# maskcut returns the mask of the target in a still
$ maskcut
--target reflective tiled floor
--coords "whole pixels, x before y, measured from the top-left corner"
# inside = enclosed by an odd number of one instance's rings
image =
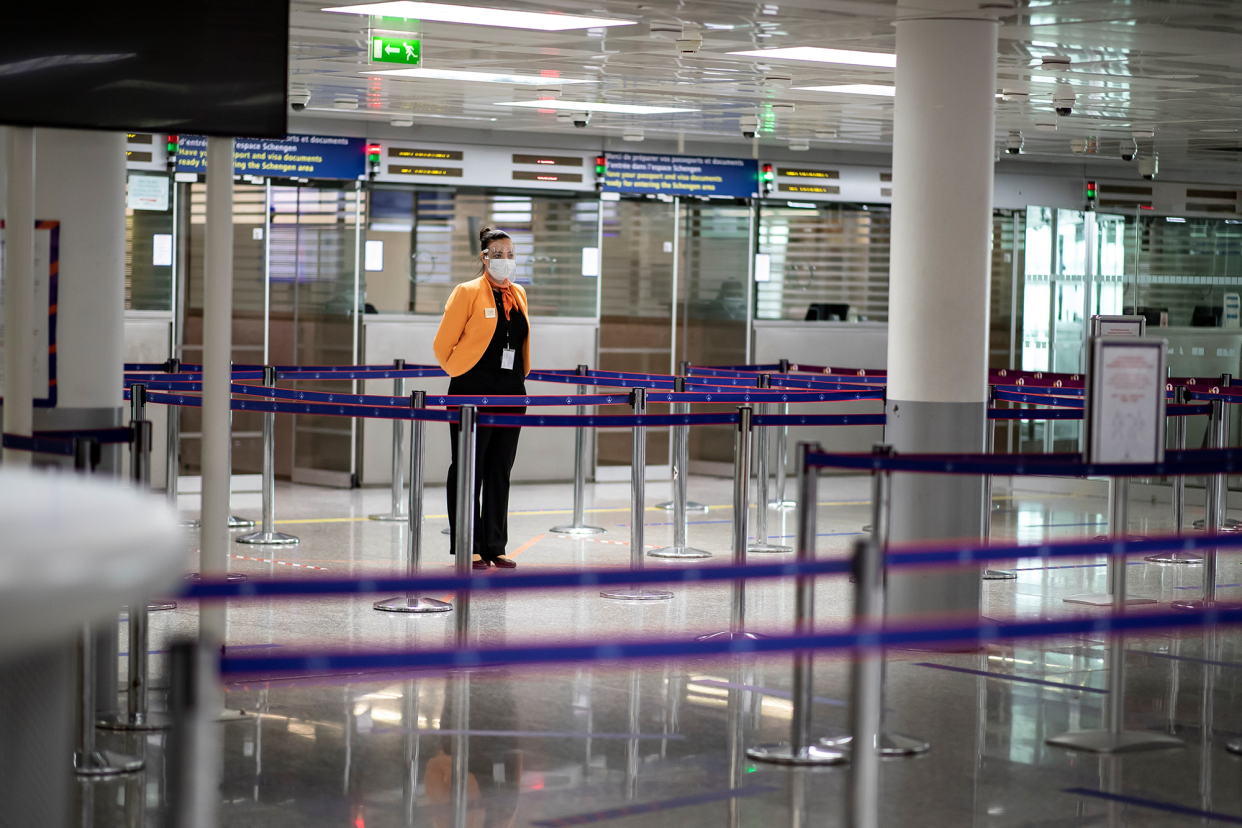
[[[786,738],[790,719],[790,661],[784,657],[394,675],[308,676],[227,685],[227,704],[258,714],[226,725],[222,823],[231,826],[448,826],[451,757],[468,742],[470,828],[605,823],[618,826],[843,826],[848,766],[795,771],[748,762],[745,747]],[[1044,738],[1069,729],[1099,727],[1107,693],[1106,644],[1098,635],[999,645],[972,652],[891,651],[888,655],[887,727],[929,740],[932,750],[922,757],[883,762],[880,823],[887,826],[1204,825],[1194,808],[1242,823],[1242,759],[1224,750],[1225,741],[1242,733],[1242,633],[1230,629],[1207,641],[1199,631],[1128,639],[1127,728],[1177,734],[1185,748],[1107,759],[1046,746]],[[605,601],[589,590],[477,596],[472,621],[480,644],[653,635],[693,635],[727,628],[728,587],[673,587],[673,600],[644,605]],[[404,528],[366,519],[389,504],[386,490],[344,491],[287,485],[278,488],[278,527],[303,539],[293,548],[234,547],[234,570],[251,574],[399,572],[404,563]],[[371,597],[236,602],[228,609],[228,647],[255,649],[327,647],[407,648],[444,646],[451,642],[453,613],[413,616],[375,612]],[[628,485],[588,486],[588,520],[609,530],[593,539],[572,540],[547,531],[569,519],[570,489],[564,485],[518,486],[513,492],[509,547],[523,571],[544,567],[629,565]],[[1053,617],[1102,611],[1061,601],[1068,594],[1104,590],[1104,565],[1100,560],[1064,560],[1050,567],[1036,560],[1015,562],[1017,580],[985,582],[985,612],[992,617]],[[1105,531],[1103,498],[1019,494],[995,500],[993,537],[1029,541],[1098,535]],[[135,776],[78,785],[99,826],[159,824],[162,738],[100,734],[104,744],[146,750],[150,768]],[[868,518],[866,478],[839,477],[820,483],[820,556],[843,554]],[[695,477],[689,494],[713,509],[690,517],[689,542],[727,561],[730,517],[730,481]],[[830,735],[848,727],[848,664],[825,654],[815,662],[814,735]],[[1201,567],[1134,563],[1129,569],[1130,593],[1167,601],[1197,596]],[[792,585],[767,581],[748,588],[748,628],[759,632],[788,630],[793,604]],[[428,490],[425,568],[448,571],[443,489]],[[817,587],[817,616],[824,626],[842,623],[851,608],[846,579],[823,578]],[[152,616],[152,650],[196,628],[196,608],[189,604]],[[1171,526],[1168,505],[1135,502],[1131,525],[1155,532]],[[648,509],[645,544],[660,547],[672,540],[667,512]],[[1239,597],[1237,556],[1222,554],[1220,597]],[[769,535],[792,541],[792,513],[773,512]],[[649,504],[667,499],[664,484],[649,485]],[[153,656],[156,686],[162,684],[163,657]],[[1128,798],[1124,803],[1100,797],[1101,790]]]

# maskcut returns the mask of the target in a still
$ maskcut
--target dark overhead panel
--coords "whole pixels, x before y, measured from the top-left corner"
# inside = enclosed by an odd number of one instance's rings
[[[288,0],[214,0],[188,8],[147,1],[121,4],[15,4],[5,9],[5,23],[0,28],[0,122],[19,125],[116,130],[143,130],[230,136],[283,137],[286,130],[286,94],[288,54]]]

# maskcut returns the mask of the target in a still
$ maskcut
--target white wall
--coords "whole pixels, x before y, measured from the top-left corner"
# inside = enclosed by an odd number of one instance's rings
[[[401,357],[409,364],[435,364],[432,343],[440,318],[426,315],[374,314],[363,317],[364,344],[363,361],[367,364],[384,364]],[[531,318],[531,356],[533,369],[572,369],[583,363],[595,368],[597,324],[594,319],[535,317]],[[528,428],[523,431],[513,472],[514,482],[570,480],[573,474],[574,443],[570,429]],[[362,426],[362,443],[361,485],[390,485],[392,432],[390,421],[364,420]],[[436,485],[444,484],[450,459],[448,424],[427,423],[426,483]],[[447,393],[448,377],[406,379],[406,393],[422,388],[430,395]],[[527,393],[534,395],[577,393],[571,384],[527,382]],[[363,393],[391,395],[394,387],[391,379],[367,381]],[[531,413],[574,414],[577,409],[568,406],[531,408]],[[404,450],[408,459],[409,428],[405,429]]]

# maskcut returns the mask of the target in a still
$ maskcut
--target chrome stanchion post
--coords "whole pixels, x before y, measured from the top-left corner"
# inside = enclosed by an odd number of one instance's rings
[[[216,660],[219,654],[214,649],[193,640],[173,643],[169,653],[169,708],[173,723],[165,747],[166,764],[168,823],[172,828],[211,828],[219,824],[220,787],[223,764],[223,738],[214,709],[218,696]]]
[[[1106,754],[1133,751],[1171,748],[1183,746],[1183,740],[1162,734],[1124,730],[1125,659],[1125,640],[1123,634],[1113,629],[1110,633],[1109,655],[1108,696],[1103,727],[1095,730],[1071,731],[1046,739],[1047,744],[1070,749]],[[1112,539],[1125,542],[1128,519],[1129,478],[1124,477],[1112,477],[1109,484],[1114,488],[1109,524]],[[1110,580],[1114,618],[1120,620],[1126,612],[1126,557],[1123,551],[1113,555],[1114,565]]]
[[[786,765],[824,765],[841,764],[849,761],[849,752],[813,741],[810,734],[813,699],[813,657],[811,651],[795,651],[793,655],[791,739],[788,743],[758,745],[746,751],[751,760]],[[797,547],[797,563],[811,563],[815,557],[818,468],[808,463],[808,454],[820,450],[817,444],[798,442],[796,449],[796,463],[798,480]],[[799,573],[795,581],[794,635],[806,635],[814,631],[814,577]]]
[[[460,577],[468,577],[472,571],[476,510],[477,506],[475,488],[478,415],[476,406],[463,404],[459,411],[459,426],[457,463],[455,559],[455,574]],[[468,642],[470,611],[470,591],[462,589],[456,592],[455,644],[463,648]]]
[[[165,456],[166,474],[166,496],[170,506],[177,509],[179,466],[179,447],[180,407],[169,403],[166,407],[166,452]],[[165,373],[174,375],[180,373],[180,360],[172,358],[165,362]]]
[[[420,567],[425,475],[425,421],[413,418],[411,430],[410,481],[408,500],[407,578],[416,578]],[[376,602],[372,605],[377,610],[395,612],[423,613],[448,611],[453,608],[450,603],[417,595],[408,591],[406,595]],[[410,397],[410,406],[416,413],[425,410],[426,393],[422,390],[415,390]]]
[[[229,419],[228,467],[229,471],[229,501],[231,510],[233,463],[233,439],[232,434],[234,414],[230,406]],[[257,524],[254,520],[237,516],[230,511],[228,519],[228,529],[252,528]],[[232,362],[230,362],[230,383],[232,379]]]
[[[1172,481],[1171,502],[1174,533],[1179,536],[1183,534],[1184,526],[1185,494],[1185,475],[1176,475]],[[1145,561],[1163,564],[1198,564],[1203,562],[1202,556],[1191,552],[1172,551],[1158,553],[1144,557]],[[1174,448],[1179,451],[1186,450],[1187,424],[1185,415],[1173,418],[1174,432]],[[1174,402],[1177,406],[1186,404],[1186,386],[1177,386],[1174,390]]]
[[[755,539],[748,547],[748,551],[756,553],[784,553],[794,551],[791,546],[768,543],[768,513],[770,506],[768,495],[769,487],[768,471],[769,439],[768,427],[759,425],[756,440],[757,452],[756,473],[757,479],[756,502],[756,518]],[[770,389],[770,375],[764,374],[758,378],[758,389]],[[771,407],[766,403],[760,403],[758,409],[759,415],[767,414]]]
[[[686,499],[684,489],[688,481],[689,455],[689,425],[681,425],[672,427],[674,475],[672,483],[673,491],[673,499],[656,505],[655,508],[673,512],[676,507],[677,489],[678,483],[677,470],[681,469],[687,480],[681,483],[684,509],[690,512],[709,512],[708,506]],[[678,376],[674,380],[675,384],[674,391],[678,393],[685,393],[684,383],[690,374],[690,361],[679,362]],[[690,403],[673,403],[671,411],[675,414],[690,414]]]
[[[785,499],[787,473],[786,469],[787,459],[788,426],[783,424],[776,431],[777,436],[776,449],[776,490],[775,497],[769,504],[772,508],[791,509],[796,506],[796,502]],[[790,361],[782,358],[779,362],[779,373],[788,374],[791,367]],[[784,415],[789,415],[789,403],[782,403],[779,407],[780,413]]]
[[[672,479],[673,489],[673,531],[674,537],[672,545],[649,551],[647,555],[658,558],[693,559],[712,557],[710,552],[687,546],[687,510],[686,506],[688,470],[686,463],[688,456],[687,441],[689,425],[677,425],[672,428],[674,438]],[[674,393],[685,393],[685,378],[680,376],[675,378]],[[675,414],[689,414],[689,405],[683,403],[674,403]]]
[[[632,432],[631,485],[631,537],[630,541],[631,569],[642,570],[644,563],[646,429],[640,421],[634,425]],[[601,591],[602,598],[621,600],[646,601],[672,599],[672,592],[663,590],[632,586],[613,590]],[[634,388],[631,392],[631,401],[634,415],[646,414],[646,388]]]
[[[985,544],[990,543],[993,487],[993,475],[983,475],[982,519],[981,538]],[[1014,571],[985,568],[982,574],[982,580],[1013,580],[1018,577]],[[995,421],[989,416],[986,422],[986,435],[985,452],[989,455],[994,454],[995,438]],[[985,413],[990,414],[995,407],[996,399],[996,386],[990,385],[988,391],[988,398]]]
[[[583,535],[605,533],[605,528],[585,524],[586,430],[584,426],[576,426],[575,431],[574,502],[572,524],[552,527],[549,531],[560,534]],[[589,368],[586,364],[577,365],[576,375],[582,377],[588,376]],[[576,411],[577,416],[586,416],[586,407],[578,404]],[[587,390],[585,385],[577,385],[578,395],[585,395]]]
[[[1198,600],[1172,602],[1173,609],[1194,610],[1215,607],[1218,573],[1217,548],[1203,550],[1202,597]],[[1213,535],[1220,533],[1223,527],[1223,502],[1227,495],[1227,476],[1223,474],[1207,476],[1205,512],[1206,534]],[[1224,448],[1227,432],[1227,409],[1223,400],[1215,399],[1210,401],[1209,430],[1209,444],[1212,449]]]
[[[451,681],[454,694],[455,715],[452,724],[454,729],[452,754],[451,779],[452,822],[453,828],[468,828],[468,786],[469,774],[468,753],[469,749],[470,687],[470,674],[463,669],[454,674]],[[459,612],[458,621],[466,614]],[[457,555],[463,553],[459,548]],[[459,473],[458,481],[463,478]]]
[[[80,776],[91,777],[109,776],[141,770],[145,762],[140,758],[97,749],[95,738],[96,721],[94,677],[96,669],[96,657],[92,624],[83,624],[78,643],[78,681],[77,742],[73,760],[75,773]]]
[[[745,565],[749,536],[749,490],[753,409],[749,406],[738,406],[738,427],[735,433],[732,539],[732,565],[737,566]],[[728,631],[700,636],[697,640],[710,640],[722,637],[732,638],[736,637],[759,638],[756,634],[745,632],[746,588],[745,580],[739,578],[731,581],[730,604],[730,626]]]
[[[391,502],[391,511],[387,513],[370,515],[370,520],[404,522],[409,519],[403,508],[403,445],[404,423],[399,419],[393,419],[392,424]],[[403,377],[394,377],[393,396],[400,397],[405,396],[405,382]],[[393,371],[403,371],[405,367],[405,359],[393,359]]]
[[[261,531],[245,534],[235,539],[237,543],[252,545],[291,545],[299,543],[299,537],[274,530],[275,465],[275,412],[264,412],[263,435],[263,478],[262,507],[263,514]],[[264,386],[275,387],[277,379],[277,372],[275,366],[264,366]]]
[[[885,657],[882,648],[874,651],[855,650],[853,657],[851,688],[851,742],[854,746],[847,803],[847,824],[853,828],[874,828],[878,822],[879,764],[882,751],[883,686]],[[883,568],[881,561],[881,549],[874,539],[856,541],[854,554],[855,596],[855,623],[857,627],[879,628],[884,624],[884,601]]]

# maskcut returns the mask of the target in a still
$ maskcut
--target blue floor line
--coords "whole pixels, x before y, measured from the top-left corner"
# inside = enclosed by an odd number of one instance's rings
[[[1141,654],[1172,660],[1183,661],[1206,665],[1233,668],[1242,668],[1242,663],[1203,659],[1191,656],[1185,656],[1156,652],[1130,649],[1126,651]]]
[[[775,787],[763,785],[754,785],[731,789],[708,792],[695,795],[653,802],[629,805],[617,808],[596,811],[531,822],[530,824],[539,828],[562,828],[605,821],[731,799],[752,796],[777,791]]]
[[[1131,796],[1081,788],[1065,788],[1062,792],[1075,795],[1091,797],[1131,805],[1153,809],[1189,817],[1205,818],[1232,824],[1242,824],[1242,816],[1233,815],[1203,810],[1196,808]]]
[[[1059,683],[1045,680],[971,669],[925,662],[917,662],[912,666],[919,666],[1015,682],[1039,685],[1062,690],[1071,690],[1101,694],[1107,694],[1109,690],[1084,686]]]

